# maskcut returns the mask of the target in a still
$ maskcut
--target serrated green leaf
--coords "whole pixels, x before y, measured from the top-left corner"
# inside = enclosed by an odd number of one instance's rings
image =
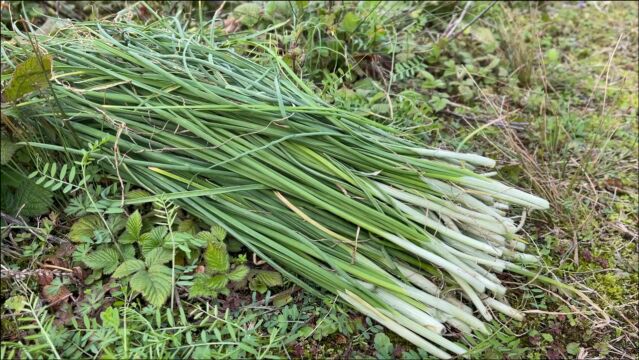
[[[244,279],[248,274],[250,270],[247,266],[243,265],[239,265],[228,274],[228,279],[231,281],[240,281]]]
[[[8,185],[4,189],[9,191],[3,191],[0,201],[3,211],[13,214],[21,213],[20,215],[29,217],[41,215],[47,212],[52,204],[53,200],[53,196],[52,192],[46,189],[19,173],[11,171],[7,169],[3,169],[3,176],[2,185]],[[11,172],[12,179],[4,177]]]
[[[41,88],[47,85],[48,81],[52,74],[52,56],[49,54],[42,56],[33,55],[20,64],[17,65],[15,70],[9,83],[5,89],[4,94],[5,99],[10,102],[14,101],[29,93]]]
[[[130,191],[126,193],[125,198],[128,200],[132,200],[140,198],[151,196],[152,195],[148,192],[144,190],[140,189],[136,189]]]
[[[136,240],[136,241],[140,239],[140,236],[143,224],[142,223],[142,218],[139,211],[135,211],[127,220],[126,228],[127,232],[132,238]]]
[[[149,266],[165,264],[173,259],[172,252],[163,248],[156,248],[149,251],[145,256],[145,263]]]
[[[207,243],[211,242],[215,242],[217,241],[214,235],[209,231],[200,231],[194,236],[197,238],[206,242]]]
[[[128,260],[135,259],[136,257],[136,251],[135,247],[131,244],[124,244],[120,246],[122,254],[122,256],[125,261]]]
[[[570,342],[566,347],[566,351],[570,354],[574,356],[578,355],[580,351],[580,343],[576,342]]]
[[[132,289],[141,293],[146,300],[157,307],[163,306],[170,294],[172,289],[171,278],[171,269],[162,265],[153,265],[147,270],[143,270],[136,273],[130,278],[130,284]]]
[[[210,283],[211,277],[205,274],[197,274],[194,279],[193,283],[189,289],[189,297],[191,298],[195,297],[208,296],[213,296],[213,297],[217,296],[217,292],[216,292],[210,287]]]
[[[182,221],[181,221],[179,225],[178,226],[178,232],[182,232],[192,234],[190,235],[195,235],[197,232],[197,227],[195,222],[191,219],[187,219]]]
[[[220,290],[224,288],[225,288],[229,281],[229,280],[226,274],[216,274],[218,275],[211,276],[209,280],[209,285],[211,289],[216,290]]]
[[[143,254],[146,254],[150,251],[156,248],[160,248],[164,245],[164,240],[168,232],[167,228],[162,226],[154,228],[150,231],[141,235],[140,240],[141,249]]]
[[[360,19],[359,18],[354,12],[347,12],[344,16],[340,24],[341,30],[347,33],[353,33],[357,28],[359,24]]]
[[[118,239],[118,243],[123,244],[132,244],[136,242],[136,239],[132,237],[129,233],[125,231],[125,232],[122,233]]]
[[[73,241],[78,243],[83,242],[85,238],[92,238],[95,230],[104,229],[104,225],[98,215],[87,215],[77,220],[71,227],[71,229],[68,235],[69,239]]]
[[[124,262],[116,269],[112,276],[112,277],[117,278],[121,278],[132,274],[138,271],[145,269],[145,264],[143,261],[136,259],[132,259]]]
[[[99,314],[102,321],[102,325],[105,327],[114,329],[119,331],[120,323],[120,318],[118,309],[117,309],[110,306]]]
[[[15,152],[18,148],[9,138],[5,137],[0,137],[0,165],[5,165],[9,163]]]
[[[249,282],[249,289],[253,291],[256,291],[261,294],[265,293],[268,289],[266,285],[254,278],[252,278]]]
[[[106,247],[95,251],[87,255],[83,260],[86,265],[92,269],[101,269],[105,274],[109,274],[115,271],[118,265],[119,261],[119,257],[118,253],[114,248],[110,247]]]
[[[262,9],[260,5],[256,3],[243,3],[234,8],[233,12],[233,16],[237,19],[244,25],[250,27],[254,26],[260,19],[261,15]]]
[[[279,286],[283,284],[282,278],[281,274],[275,271],[260,270],[255,276],[258,279],[262,282],[267,286],[270,287]]]
[[[257,270],[254,274],[249,282],[249,288],[254,291],[262,293],[266,292],[269,287],[279,286],[283,284],[282,278],[280,273],[273,271],[261,270]]]
[[[3,305],[5,308],[13,310],[16,313],[20,313],[24,308],[27,303],[28,299],[24,296],[20,295],[16,295],[6,299]]]
[[[229,262],[229,257],[226,248],[225,244],[220,242],[210,242],[205,253],[205,257],[207,266],[210,270],[217,272],[224,272],[228,271],[230,265]]]
[[[384,357],[388,357],[392,352],[393,346],[388,336],[381,332],[375,335],[374,342],[374,346],[380,356]]]
[[[226,238],[227,234],[226,230],[222,227],[218,225],[215,225],[211,227],[211,232],[214,237],[219,241],[223,241]]]

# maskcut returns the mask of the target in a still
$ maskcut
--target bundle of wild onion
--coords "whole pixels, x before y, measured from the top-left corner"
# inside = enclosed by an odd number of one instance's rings
[[[532,209],[548,208],[546,201],[474,172],[475,167],[493,167],[495,162],[482,156],[429,149],[401,138],[395,130],[348,111],[339,110],[323,102],[266,46],[244,40],[245,56],[234,53],[231,42],[215,43],[163,22],[145,26],[111,23],[77,24],[52,36],[33,36],[40,50],[53,56],[53,75],[50,88],[15,105],[13,111],[29,111],[33,120],[51,123],[60,133],[56,144],[29,143],[34,147],[80,155],[77,144],[107,138],[110,144],[94,155],[108,172],[155,193],[170,193],[214,189],[178,199],[183,207],[204,221],[219,224],[242,243],[302,287],[317,295],[316,287],[334,293],[357,310],[374,319],[412,343],[443,359],[468,350],[442,336],[446,324],[466,333],[490,331],[483,319],[491,322],[493,310],[521,320],[522,314],[504,301],[505,288],[495,274],[507,270],[530,275],[519,263],[538,263],[536,256],[525,253],[526,243],[514,233],[519,229],[509,214],[511,205]],[[14,40],[4,45],[3,59],[7,64],[33,53],[26,36],[17,31],[7,34]]]

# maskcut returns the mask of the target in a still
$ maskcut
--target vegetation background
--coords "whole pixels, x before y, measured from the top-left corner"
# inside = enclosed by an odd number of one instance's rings
[[[634,2],[305,2],[64,2],[1,2],[3,31],[21,17],[48,33],[66,25],[63,19],[82,20],[105,19],[145,22],[152,10],[165,17],[178,17],[191,27],[204,26],[214,34],[246,36],[276,45],[281,57],[329,102],[405,130],[405,136],[445,149],[476,152],[499,160],[498,177],[543,196],[551,202],[551,210],[532,214],[524,229],[547,268],[560,280],[580,287],[605,314],[586,304],[577,307],[560,293],[505,273],[511,305],[527,313],[525,322],[498,319],[499,335],[476,340],[476,358],[635,358],[638,354],[639,289],[638,220],[638,4]],[[29,138],[17,119],[2,114],[2,277],[0,295],[2,306],[2,358],[55,357],[211,357],[421,358],[427,355],[335,301],[320,300],[298,290],[218,229],[206,229],[165,201],[125,217],[118,214],[107,215],[124,236],[153,235],[154,229],[136,228],[137,220],[162,214],[184,237],[185,248],[198,252],[200,230],[227,243],[227,264],[220,269],[243,274],[213,294],[195,292],[198,269],[186,269],[180,284],[179,309],[157,308],[131,296],[118,281],[109,278],[108,264],[85,262],[90,248],[105,238],[96,215],[86,215],[87,199],[82,192],[52,193],[44,180],[38,185],[22,178],[36,168],[14,143]],[[112,196],[118,184],[107,183],[87,190],[96,195]],[[3,54],[2,73],[3,89],[10,78]],[[151,304],[154,293],[143,292]]]

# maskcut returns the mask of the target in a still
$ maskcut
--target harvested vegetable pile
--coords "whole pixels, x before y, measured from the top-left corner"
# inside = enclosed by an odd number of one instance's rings
[[[29,115],[30,120],[58,133],[49,143],[29,143],[33,148],[65,152],[75,158],[91,159],[113,176],[157,194],[167,193],[195,216],[211,224],[219,224],[244,245],[307,291],[319,295],[317,287],[337,295],[345,302],[436,357],[445,358],[468,351],[463,345],[441,336],[447,325],[467,334],[491,332],[484,320],[491,321],[493,310],[521,320],[522,314],[504,301],[505,288],[495,274],[507,270],[526,275],[533,274],[521,264],[537,264],[538,258],[525,252],[525,241],[514,233],[521,227],[511,218],[512,208],[547,209],[546,201],[479,174],[479,167],[494,167],[495,161],[481,156],[430,149],[402,138],[398,131],[324,102],[266,46],[248,41],[217,43],[161,22],[146,26],[111,23],[77,24],[50,37],[10,33],[3,55],[5,63],[16,64],[33,56],[36,41],[41,66],[46,69],[50,58],[53,62],[50,87],[18,102],[10,111],[15,117]],[[244,57],[231,50],[235,44],[246,49]],[[87,142],[93,144],[90,153],[81,148]]]

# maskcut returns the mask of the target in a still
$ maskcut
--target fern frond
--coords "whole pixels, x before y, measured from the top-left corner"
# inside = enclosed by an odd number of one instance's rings
[[[393,82],[406,80],[415,77],[419,72],[423,71],[427,68],[427,64],[423,60],[419,58],[411,58],[404,62],[399,62],[394,65],[393,74]]]
[[[26,336],[25,340],[36,342],[36,346],[29,346],[24,348],[30,353],[35,353],[47,348],[52,352],[48,356],[53,355],[54,358],[61,359],[61,358],[52,340],[52,336],[51,336],[54,318],[48,316],[48,313],[45,307],[41,305],[38,297],[33,293],[31,293],[28,301],[25,302],[23,312],[27,314],[17,319],[18,321],[26,324],[19,327],[21,330],[26,331],[36,330],[33,335]]]

